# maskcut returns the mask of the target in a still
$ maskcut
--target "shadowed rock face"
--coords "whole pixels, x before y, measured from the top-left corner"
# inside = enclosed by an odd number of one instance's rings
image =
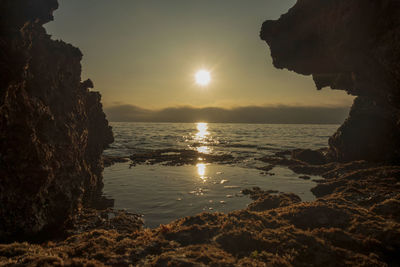
[[[81,83],[81,67],[80,63],[82,56],[80,50],[64,42],[51,40],[42,25],[53,19],[52,13],[58,6],[57,0],[0,0],[0,160],[0,240],[6,240],[32,237],[41,232],[50,233],[54,230],[60,230],[63,224],[70,216],[85,200],[89,201],[103,187],[101,173],[103,168],[101,158],[102,151],[113,141],[112,132],[102,110],[99,93],[88,91],[93,85],[90,80]]]
[[[387,160],[391,161],[400,159],[400,23],[400,1],[394,0],[350,0],[298,0],[294,7],[275,21],[266,21],[263,25],[261,32],[261,38],[267,42],[270,47],[274,66],[281,69],[285,68],[304,75],[312,75],[318,90],[328,86],[334,89],[344,90],[350,94],[357,96],[349,117],[330,140],[331,153],[335,160],[346,161],[364,159],[374,161]]]

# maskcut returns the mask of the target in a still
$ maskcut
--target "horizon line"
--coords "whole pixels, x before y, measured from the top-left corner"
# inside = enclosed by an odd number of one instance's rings
[[[306,123],[295,123],[297,122],[289,123],[268,122],[221,122],[213,121],[215,122],[199,121],[195,121],[191,122],[187,121],[182,122],[172,121],[123,121],[119,121],[107,120],[111,123],[154,123],[167,124],[171,123],[182,124],[195,124],[199,123],[216,124],[250,124],[254,125],[258,124],[262,125],[266,124],[281,125],[341,125],[341,123],[332,123],[328,122],[324,123],[312,123],[314,122]]]
[[[244,108],[329,108],[348,108],[352,106],[352,104],[343,104],[339,105],[335,104],[317,105],[293,104],[294,105],[288,104],[271,104],[259,105],[255,104],[243,105],[221,106],[206,106],[184,105],[173,105],[161,107],[147,107],[134,104],[121,103],[107,104],[103,104],[104,109],[110,109],[116,107],[120,107],[125,106],[134,107],[143,110],[156,111],[160,111],[168,109],[180,109],[184,108],[197,109],[215,109],[232,110]]]
[[[195,123],[201,121],[213,123],[236,123],[259,124],[341,124],[349,114],[350,107],[291,107],[285,106],[267,107],[247,106],[229,109],[219,108],[202,108],[184,107],[168,108],[156,110],[145,109],[131,105],[121,105],[103,109],[109,121],[116,122],[150,122],[159,123],[163,122],[170,123]]]

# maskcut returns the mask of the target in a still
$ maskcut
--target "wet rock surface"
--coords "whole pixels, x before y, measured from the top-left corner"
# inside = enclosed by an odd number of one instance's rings
[[[170,166],[195,165],[200,162],[209,163],[230,164],[235,162],[235,158],[229,154],[223,154],[217,155],[201,153],[197,151],[193,150],[185,149],[162,149],[158,150],[154,150],[142,153],[136,153],[130,156],[131,161],[131,165],[146,164],[150,165],[159,164]]]
[[[316,151],[309,149],[297,149],[292,151],[292,158],[298,160],[302,161],[309,164],[316,165],[321,165],[325,164],[327,160],[322,151]]]
[[[348,1],[344,0],[312,1],[298,0],[294,7],[275,21],[267,21],[262,25],[261,38],[267,42],[270,48],[274,66],[280,69],[285,68],[304,75],[312,75],[317,88],[330,87],[334,89],[343,90],[357,97],[351,110],[349,117],[330,139],[330,154],[333,159],[344,162],[358,160],[379,161],[398,161],[400,154],[400,129],[399,125],[400,117],[400,48],[399,44],[400,34],[400,4],[398,0],[366,1],[362,0]]]
[[[129,162],[129,158],[125,157],[115,156],[109,156],[103,155],[103,163],[104,167],[109,167],[117,163],[124,163]]]
[[[81,82],[81,64],[82,55],[78,48],[64,42],[51,40],[42,25],[53,19],[52,13],[58,7],[57,0],[0,0],[0,157],[0,241],[5,241],[50,236],[59,231],[75,211],[85,202],[97,196],[103,187],[101,175],[103,168],[101,157],[103,151],[113,140],[112,133],[102,109],[100,93],[89,91],[93,86],[91,80]]]

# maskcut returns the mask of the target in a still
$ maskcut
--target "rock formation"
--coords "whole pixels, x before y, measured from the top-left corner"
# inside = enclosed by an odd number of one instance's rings
[[[399,161],[400,155],[400,2],[396,0],[351,0],[298,0],[294,7],[275,21],[266,21],[263,25],[261,32],[261,38],[267,42],[270,47],[274,66],[281,69],[285,68],[303,75],[312,75],[318,89],[328,86],[334,89],[344,90],[350,94],[357,96],[348,118],[345,122],[330,139],[330,154],[335,160],[344,161],[358,160],[381,161]]]
[[[53,41],[42,26],[53,19],[52,13],[58,6],[57,0],[0,0],[0,160],[0,240],[34,238],[38,233],[51,235],[53,231],[59,231],[63,224],[85,200],[90,200],[102,186],[101,172],[103,168],[101,158],[102,151],[113,141],[112,132],[102,110],[99,93],[88,91],[93,85],[90,80],[81,83],[81,67],[80,63],[82,56],[80,50],[61,41]]]

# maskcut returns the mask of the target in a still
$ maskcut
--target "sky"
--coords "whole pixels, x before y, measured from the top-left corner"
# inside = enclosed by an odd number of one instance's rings
[[[44,26],[54,39],[61,39],[80,48],[84,55],[82,63],[83,67],[82,80],[89,78],[95,83],[95,90],[101,92],[104,105],[106,109],[122,106],[129,106],[152,110],[180,107],[202,108],[213,107],[228,109],[250,106],[292,106],[337,108],[350,106],[353,100],[346,92],[327,89],[317,91],[310,76],[304,76],[285,70],[278,70],[273,67],[269,49],[266,43],[260,40],[259,34],[262,23],[268,19],[276,19],[294,5],[295,0],[112,0],[59,0],[61,6],[55,13],[55,21]],[[195,83],[195,73],[201,69],[210,70],[212,80],[208,86],[200,86]]]

